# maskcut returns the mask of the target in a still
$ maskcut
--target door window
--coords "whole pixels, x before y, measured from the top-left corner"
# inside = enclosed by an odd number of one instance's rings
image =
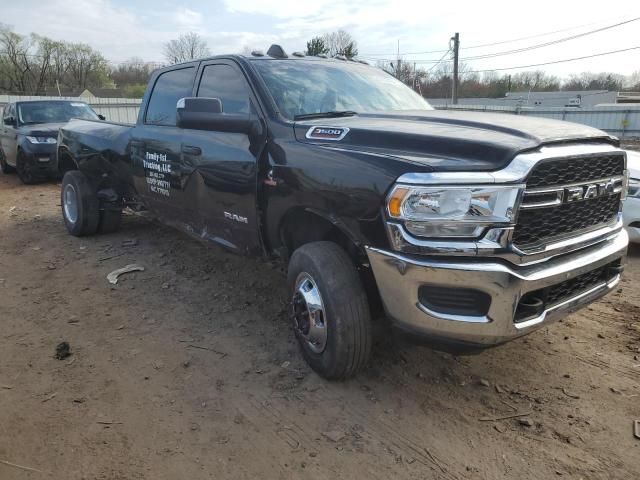
[[[146,124],[169,126],[176,126],[176,106],[179,99],[191,96],[195,71],[194,66],[182,69],[167,71],[159,76],[155,83],[155,85],[150,97],[145,120]]]
[[[249,91],[243,75],[230,65],[220,64],[206,66],[203,71],[197,94],[197,97],[218,98],[222,101],[224,113],[250,113]]]

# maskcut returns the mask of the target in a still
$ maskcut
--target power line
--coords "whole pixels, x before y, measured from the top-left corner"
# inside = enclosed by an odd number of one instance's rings
[[[636,46],[607,52],[603,52],[595,54],[584,56],[542,63],[518,66],[495,68],[491,69],[475,70],[464,72],[465,74],[470,73],[479,73],[497,71],[501,71],[518,69],[535,67],[556,64],[580,60],[597,57],[613,54],[620,53],[628,51],[640,49],[640,45]]]
[[[527,36],[516,38],[475,45],[463,47],[459,50],[467,50],[499,45],[518,42],[519,41],[542,37],[574,30],[585,27],[594,25],[602,22],[592,22],[590,23],[566,28]],[[446,50],[429,50],[431,51],[411,52],[403,52],[399,55],[416,55],[436,53],[442,53]],[[371,57],[387,55],[394,55],[393,51],[388,53],[375,53],[363,54],[364,57]],[[636,19],[630,20],[635,22]]]
[[[531,46],[505,51],[492,53],[488,54],[462,58],[462,60],[473,60],[489,58],[523,52],[557,44],[597,33],[640,20],[640,16],[632,19],[621,22],[578,34]]]
[[[430,73],[434,68],[438,66],[447,55],[448,54],[451,52],[451,48],[449,48],[445,53],[440,59],[440,60],[429,68],[426,72],[426,74]]]
[[[518,38],[509,40],[499,41],[472,46],[466,47],[461,47],[461,49],[474,49],[486,47],[491,46],[500,45],[508,43],[513,43],[519,41],[531,39],[551,35],[557,33],[561,33],[595,25],[606,20],[603,20],[599,22],[593,22],[576,26],[552,31]]]

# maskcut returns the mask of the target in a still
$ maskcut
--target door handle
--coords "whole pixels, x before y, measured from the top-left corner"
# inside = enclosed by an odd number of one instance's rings
[[[182,153],[195,156],[198,156],[202,154],[202,151],[200,147],[187,145],[182,145],[181,149]]]

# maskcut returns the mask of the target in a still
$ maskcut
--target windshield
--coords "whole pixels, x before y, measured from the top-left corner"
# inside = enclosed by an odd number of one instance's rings
[[[297,60],[293,61],[271,60],[256,60],[252,62],[263,78],[282,115],[292,120],[297,116],[323,112],[352,111],[360,113],[398,111],[407,110],[432,110],[431,106],[419,95],[401,82],[382,70],[369,66],[348,62],[313,61]]]
[[[71,118],[94,119],[98,119],[97,114],[86,104],[82,102],[43,101],[39,102],[18,103],[17,106],[19,123],[23,125],[49,123],[67,123]]]

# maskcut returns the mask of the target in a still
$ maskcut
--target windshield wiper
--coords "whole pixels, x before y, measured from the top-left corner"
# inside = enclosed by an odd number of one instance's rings
[[[319,118],[328,118],[345,117],[357,115],[358,113],[354,111],[348,110],[342,111],[331,111],[315,113],[302,114],[294,116],[294,120],[312,119]]]

